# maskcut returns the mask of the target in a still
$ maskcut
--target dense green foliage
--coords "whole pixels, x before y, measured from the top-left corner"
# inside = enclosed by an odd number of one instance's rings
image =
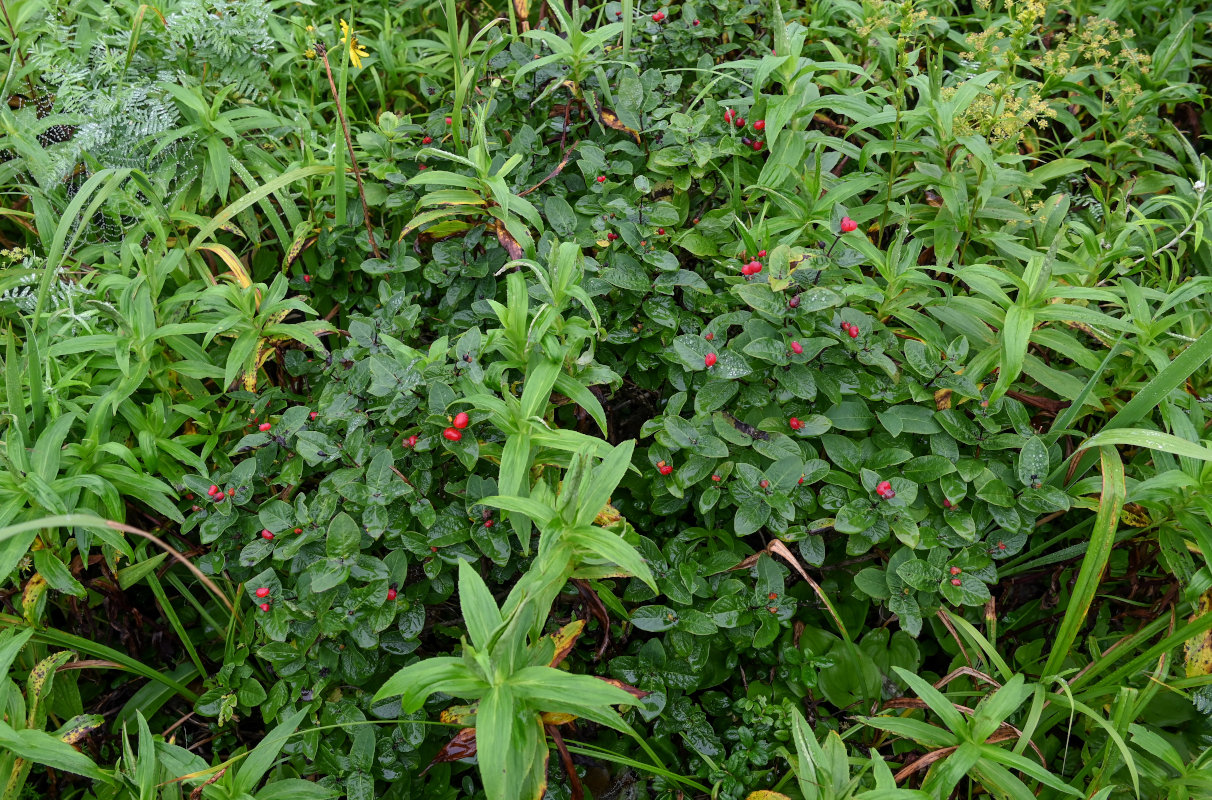
[[[743,0],[701,5],[264,2],[260,0],[1,0],[0,355],[0,799],[153,800],[668,798],[1212,797],[1212,446],[1205,444],[1212,379],[1211,113],[1212,11],[1198,2],[837,0],[800,9]]]

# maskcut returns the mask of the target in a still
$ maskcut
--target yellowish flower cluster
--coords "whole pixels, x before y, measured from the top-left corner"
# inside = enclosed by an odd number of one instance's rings
[[[20,261],[33,255],[33,250],[19,246],[9,249],[0,249],[0,257],[12,263]]]

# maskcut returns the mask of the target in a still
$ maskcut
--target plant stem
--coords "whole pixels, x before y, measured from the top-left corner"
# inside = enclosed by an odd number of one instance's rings
[[[323,43],[317,42],[315,46],[316,51],[323,61],[350,157],[352,170],[356,181],[363,209],[364,220],[368,235],[371,249],[376,258],[382,258],[382,254],[377,245],[370,219],[370,213],[359,168],[351,139],[349,126],[345,117],[333,75],[326,48]]]

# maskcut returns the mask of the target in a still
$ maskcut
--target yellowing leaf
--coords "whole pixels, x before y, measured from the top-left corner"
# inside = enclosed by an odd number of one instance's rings
[[[760,790],[750,793],[745,800],[790,800],[789,796],[770,790]]]
[[[609,128],[630,134],[635,140],[637,144],[642,144],[641,139],[638,132],[622,123],[618,116],[612,111],[602,107],[598,107],[599,117],[603,125]]]
[[[1122,523],[1132,527],[1148,527],[1151,523],[1148,513],[1143,507],[1136,504],[1126,504],[1121,512],[1120,518]]]
[[[936,405],[936,409],[940,411],[950,409],[951,407],[951,397],[952,393],[950,389],[940,389],[935,392],[934,397]]]
[[[608,527],[617,523],[623,519],[621,514],[618,510],[608,503],[595,517],[594,524],[600,527]]]
[[[1187,641],[1185,645],[1185,660],[1187,677],[1194,677],[1212,674],[1212,631],[1205,632]],[[1204,615],[1212,613],[1212,589],[1202,594],[1199,599],[1196,612],[1189,621],[1194,621]]]
[[[576,620],[564,626],[551,636],[555,644],[555,652],[549,666],[555,667],[564,660],[585,628],[585,620]]]
[[[232,250],[225,245],[219,244],[205,244],[197,248],[207,250],[219,256],[230,269],[238,284],[243,288],[248,288],[253,284],[243,264]]]

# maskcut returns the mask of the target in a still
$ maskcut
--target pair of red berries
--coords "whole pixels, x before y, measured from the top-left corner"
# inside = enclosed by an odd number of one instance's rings
[[[799,355],[803,353],[803,347],[800,342],[796,341],[792,341],[790,345],[790,349],[794,354]]]
[[[263,529],[260,534],[263,539],[267,540],[272,540],[276,537],[271,531],[267,529]]]
[[[757,260],[753,260],[742,266],[741,271],[742,274],[747,277],[760,273],[763,268],[762,264]]]
[[[793,416],[789,420],[789,425],[792,430],[798,431],[804,427],[804,422]]]
[[[656,23],[660,23],[667,17],[663,11],[659,11],[651,15],[652,20]]]
[[[452,419],[452,427],[448,427],[444,430],[442,435],[448,440],[454,442],[461,440],[462,436],[461,430],[466,428],[469,424],[470,420],[469,415],[465,412],[460,412]]]
[[[840,228],[843,233],[847,233],[855,231],[858,226],[857,222],[847,216],[843,216],[840,223]]]
[[[268,422],[264,422],[266,423],[262,423],[258,426],[258,430],[262,432],[269,432],[272,428],[272,424]]]
[[[845,321],[841,323],[841,327],[852,339],[857,338],[860,334],[860,330],[857,325]]]
[[[398,593],[396,587],[390,587],[387,593],[387,597],[388,601],[394,601],[397,597]]]
[[[714,366],[717,362],[717,356],[714,352],[706,354],[704,361],[705,367],[710,368]]]
[[[876,487],[876,493],[883,499],[888,500],[894,498],[896,495],[895,491],[892,489],[890,481],[885,480],[878,483]]]
[[[208,494],[214,502],[221,502],[226,496],[224,492],[216,485],[211,485],[208,490]]]
[[[673,465],[667,464],[663,459],[657,463],[658,470],[660,474],[666,476],[672,473],[673,469]]]

